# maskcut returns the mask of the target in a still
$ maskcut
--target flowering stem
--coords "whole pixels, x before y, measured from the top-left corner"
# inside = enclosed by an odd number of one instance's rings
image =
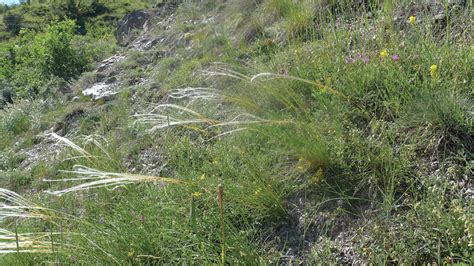
[[[224,219],[224,215],[223,196],[223,186],[224,185],[220,184],[218,186],[218,205],[220,213],[221,234],[221,261],[222,265],[225,265],[225,234]]]

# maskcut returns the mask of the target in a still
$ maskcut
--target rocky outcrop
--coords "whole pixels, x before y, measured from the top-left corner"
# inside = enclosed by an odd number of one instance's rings
[[[121,62],[125,59],[125,56],[117,54],[104,60],[97,68],[94,72],[95,76],[94,82],[90,86],[83,89],[82,94],[86,96],[90,96],[94,100],[103,99],[107,100],[119,92],[121,85],[117,80],[115,76],[120,70],[120,66]]]
[[[121,19],[118,24],[116,32],[116,38],[119,45],[124,46],[128,45],[131,42],[139,35],[136,33],[144,29],[144,26],[149,19],[154,16],[153,12],[143,10],[139,10],[128,14]]]

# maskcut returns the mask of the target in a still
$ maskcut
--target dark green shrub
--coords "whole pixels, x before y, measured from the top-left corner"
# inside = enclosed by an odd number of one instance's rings
[[[14,93],[14,92],[11,86],[6,81],[2,80],[0,80],[0,109],[2,109],[5,105],[9,103],[13,103]]]
[[[22,21],[23,23],[23,18],[21,14],[16,13],[12,12],[7,12],[3,17],[3,22],[5,25],[6,31],[13,35],[15,35],[19,33],[20,32]]]

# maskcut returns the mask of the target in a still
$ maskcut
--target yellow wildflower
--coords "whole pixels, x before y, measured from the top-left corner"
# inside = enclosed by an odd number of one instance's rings
[[[383,57],[383,58],[388,56],[388,52],[387,49],[383,49],[380,53],[380,56]]]
[[[134,251],[132,250],[130,251],[129,251],[127,255],[129,256],[127,257],[132,257],[134,255]]]
[[[196,197],[196,198],[201,196],[203,194],[200,192],[195,192],[191,194],[195,197]]]
[[[191,40],[193,36],[192,35],[192,34],[188,32],[184,34],[184,39],[187,40]]]
[[[324,175],[323,170],[322,168],[319,168],[317,172],[315,174],[310,180],[312,184],[318,184],[323,176]]]
[[[259,195],[261,192],[262,190],[259,186],[255,191],[255,195]]]
[[[409,19],[411,25],[414,26],[416,21],[416,20],[415,16],[410,16]]]
[[[303,158],[299,158],[298,163],[296,167],[299,172],[302,173],[306,172],[307,171],[311,168],[311,162]]]
[[[434,64],[430,66],[430,74],[433,79],[436,79],[438,76],[438,66],[435,64]]]

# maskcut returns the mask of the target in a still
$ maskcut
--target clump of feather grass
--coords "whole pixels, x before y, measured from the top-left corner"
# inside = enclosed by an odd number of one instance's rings
[[[193,129],[197,131],[212,130],[213,135],[209,140],[240,132],[246,130],[256,131],[263,135],[276,139],[290,150],[293,156],[309,161],[312,165],[321,167],[329,164],[327,155],[328,151],[325,141],[325,136],[330,132],[334,132],[338,129],[337,120],[323,119],[319,120],[314,111],[316,102],[304,95],[314,91],[321,92],[345,99],[343,94],[317,81],[308,80],[288,75],[277,74],[266,72],[255,74],[246,74],[246,70],[235,70],[224,64],[216,64],[203,74],[209,78],[229,78],[239,82],[235,88],[219,90],[206,88],[189,88],[172,91],[170,95],[164,98],[169,102],[158,105],[145,114],[135,114],[135,123],[145,124],[151,127],[150,132],[177,126]],[[217,114],[206,116],[199,110],[206,110],[210,101],[215,104],[225,107],[225,111],[218,110]],[[302,88],[298,86],[293,86],[293,82],[301,82],[307,85]],[[195,102],[202,99],[204,102]],[[301,140],[312,140],[310,142]]]
[[[134,114],[135,124],[142,124],[150,126],[149,133],[162,129],[178,126],[189,128],[203,130],[218,128],[223,130],[209,139],[217,138],[245,130],[258,130],[255,125],[271,125],[278,126],[312,122],[312,115],[306,102],[302,101],[290,88],[275,89],[267,82],[277,79],[285,79],[302,82],[327,92],[340,95],[340,93],[319,82],[307,80],[291,76],[264,72],[254,75],[249,75],[235,70],[224,64],[216,63],[212,68],[204,73],[208,78],[221,77],[236,79],[248,84],[256,89],[255,93],[248,100],[244,97],[220,90],[209,88],[188,88],[172,90],[165,98],[166,102],[155,107],[143,114]],[[206,102],[215,101],[230,107],[226,115],[219,114],[217,119],[209,117],[197,111],[200,105],[193,105],[198,99]],[[269,109],[261,102],[269,97],[282,104],[287,110],[292,110],[293,114],[289,115],[286,111]],[[259,95],[263,96],[259,100],[252,99]],[[301,121],[302,115],[307,117]],[[172,100],[179,103],[170,103]],[[275,113],[280,115],[275,117]]]
[[[54,180],[50,179],[45,179],[46,182],[50,182],[87,181],[84,183],[73,186],[66,189],[55,191],[45,191],[48,193],[57,196],[61,196],[68,193],[100,188],[107,188],[111,190],[130,184],[139,183],[157,182],[163,184],[183,184],[184,181],[172,178],[152,176],[121,173],[116,173],[106,172],[80,165],[75,165],[71,171],[62,171],[60,172],[77,176],[72,178],[58,179]]]
[[[295,76],[266,72],[260,73],[253,75],[247,75],[243,73],[234,70],[229,66],[225,64],[220,63],[216,63],[211,69],[204,72],[204,76],[205,75],[210,78],[219,76],[232,78],[253,83],[264,83],[276,79],[284,79],[302,82],[311,85],[320,90],[324,92],[328,92],[337,95],[341,96],[346,97],[345,95],[338,91],[320,82],[301,78]]]
[[[68,193],[100,188],[107,188],[111,190],[130,184],[137,183],[156,182],[174,184],[180,184],[184,182],[177,179],[171,178],[152,176],[123,173],[119,173],[103,171],[90,167],[82,165],[75,165],[72,170],[60,170],[62,173],[71,175],[74,177],[59,179],[44,179],[45,182],[86,182],[61,190],[53,191],[49,190],[45,192],[57,196],[61,196]],[[84,148],[78,145],[69,139],[53,133],[46,135],[49,137],[57,140],[60,145],[70,148],[80,154],[81,156],[71,157],[66,160],[85,158],[93,165],[96,160],[92,159],[99,159],[103,157],[94,156]],[[80,138],[86,147],[89,144],[96,146],[109,160],[111,157],[103,144],[108,145],[108,141],[103,137],[99,135],[80,136]]]
[[[209,118],[195,111],[183,106],[172,104],[161,104],[152,109],[151,111],[145,114],[138,114],[134,115],[135,119],[135,123],[150,125],[152,126],[149,130],[150,132],[174,126],[185,126],[201,124],[208,128],[218,127],[241,126],[253,124],[286,124],[292,122],[288,120],[272,120],[264,119],[254,115],[246,113],[239,114],[232,118],[225,121]],[[246,128],[238,128],[236,129],[232,129],[219,135],[229,134],[231,132],[237,132]]]

